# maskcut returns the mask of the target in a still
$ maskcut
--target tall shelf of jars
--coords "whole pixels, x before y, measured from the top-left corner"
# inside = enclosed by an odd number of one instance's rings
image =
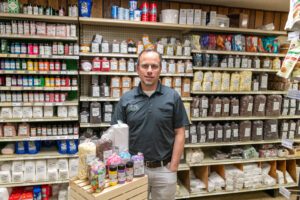
[[[77,165],[77,144],[79,132],[78,121],[78,62],[79,58],[78,33],[78,17],[27,14],[0,13],[0,33],[1,47],[0,60],[1,64],[0,71],[0,144],[2,148],[0,157],[1,173],[1,180],[0,187],[10,187],[67,183],[70,177],[75,175],[68,168]]]

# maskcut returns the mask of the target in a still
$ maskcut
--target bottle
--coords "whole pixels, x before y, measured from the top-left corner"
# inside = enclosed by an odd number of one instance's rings
[[[131,181],[133,180],[133,162],[132,161],[128,161],[126,164],[126,181],[130,182]]]
[[[124,184],[126,180],[126,178],[125,165],[123,164],[119,164],[118,167],[118,183],[120,184]]]
[[[118,184],[117,171],[117,166],[115,165],[110,165],[109,168],[109,174],[108,172],[109,176],[109,184],[110,186],[114,186]]]

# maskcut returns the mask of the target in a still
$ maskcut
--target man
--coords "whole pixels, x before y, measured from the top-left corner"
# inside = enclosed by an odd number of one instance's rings
[[[174,90],[161,84],[159,80],[161,69],[161,57],[159,53],[153,50],[145,50],[138,56],[137,71],[141,81],[139,86],[128,92],[123,95],[117,106],[113,116],[112,124],[116,124],[119,119],[129,125],[129,150],[131,154],[136,154],[141,151],[144,155],[145,161],[145,172],[149,178],[149,189],[153,200],[171,200],[175,198],[177,177],[177,171],[180,159],[184,149],[185,133],[185,126],[189,124],[186,112],[180,97],[178,93]]]

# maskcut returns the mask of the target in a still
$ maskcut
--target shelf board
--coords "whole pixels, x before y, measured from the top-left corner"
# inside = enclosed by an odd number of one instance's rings
[[[115,27],[138,28],[158,29],[169,30],[176,30],[186,32],[192,31],[211,32],[216,32],[237,33],[241,33],[255,35],[275,35],[273,36],[280,35],[287,35],[287,32],[283,31],[268,31],[256,29],[233,28],[214,27],[194,25],[178,24],[173,24],[158,22],[140,22],[132,21],[118,20],[102,18],[87,18],[79,17],[79,23],[85,25],[93,25],[106,26]]]
[[[69,183],[69,180],[60,180],[56,181],[50,181],[38,182],[34,182],[18,183],[10,183],[0,184],[0,187],[6,187],[4,188],[15,187],[19,187],[30,186],[41,185],[45,185],[58,184]]]
[[[90,102],[94,101],[101,102],[116,102],[120,100],[120,98],[103,97],[95,97],[81,96],[80,98],[80,102]],[[181,97],[182,101],[193,101],[193,98],[191,97]]]
[[[76,154],[60,154],[55,150],[44,149],[37,154],[22,154],[4,155],[0,155],[0,161],[7,161],[24,160],[31,160],[48,159],[65,158],[76,158],[79,156]]]
[[[0,92],[1,90],[6,91],[29,91],[33,90],[34,91],[77,91],[78,89],[78,87],[47,87],[39,87],[35,86],[31,87],[13,86],[12,87],[8,86],[0,86]]]
[[[120,98],[103,97],[95,97],[81,96],[80,99],[81,102],[90,102],[94,101],[101,102],[108,102],[106,101],[111,102],[109,101],[113,102],[116,102],[120,100]]]
[[[0,123],[17,122],[52,122],[69,121],[78,121],[78,117],[70,118],[54,117],[50,118],[21,118],[5,119],[0,119]]]
[[[284,58],[286,54],[272,53],[268,53],[250,52],[233,51],[229,51],[213,50],[192,50],[192,53],[202,53],[211,54],[228,55],[233,55],[250,56],[256,56],[273,57],[279,57]]]
[[[0,34],[0,38],[7,39],[23,39],[36,40],[40,40],[57,41],[77,41],[78,39],[78,37],[65,37],[53,36],[49,36],[29,35],[21,35],[9,34],[11,35],[4,34]]]
[[[138,58],[138,54],[129,54],[113,53],[80,53],[79,55],[82,57],[106,57],[123,58]],[[163,55],[162,58],[165,59],[171,59],[188,60],[192,59],[192,56],[171,56]]]
[[[216,95],[221,94],[223,95],[228,94],[235,95],[233,94],[237,95],[250,94],[277,94],[286,95],[287,93],[287,91],[276,91],[269,90],[265,91],[191,91],[191,94],[199,94],[204,95],[202,94],[212,95]]]
[[[78,23],[78,17],[60,16],[56,16],[38,15],[21,14],[5,13],[0,13],[0,19],[6,19],[10,20],[14,19],[25,20],[23,19],[30,20],[41,21],[45,22],[49,22],[66,23]]]
[[[53,59],[70,60],[78,60],[79,58],[79,56],[60,55],[37,55],[21,54],[9,54],[1,53],[0,56],[0,58],[22,58],[39,59]]]
[[[188,164],[184,163],[180,163],[178,169],[178,171],[186,171],[190,170],[190,166],[189,168]]]
[[[194,70],[207,71],[228,71],[232,72],[241,71],[250,71],[256,73],[277,73],[278,71],[279,70],[269,69],[265,69],[259,68],[261,69],[249,68],[229,68],[213,67],[193,67]]]
[[[189,196],[184,198],[193,198],[197,197],[212,196],[222,195],[229,194],[239,193],[252,192],[258,191],[269,190],[277,189],[281,187],[295,187],[299,186],[295,183],[293,184],[286,184],[280,185],[268,186],[252,189],[245,189],[230,191],[224,191],[226,190],[221,191],[209,192],[195,193],[189,194]],[[176,199],[183,199],[183,197],[176,197]]]
[[[80,137],[77,135],[64,135],[62,136],[34,136],[18,137],[20,136],[12,137],[0,137],[0,142],[8,142],[25,141],[37,141],[54,140],[66,140],[77,139]]]
[[[283,141],[278,139],[279,140],[271,140],[253,141],[245,141],[227,142],[211,142],[201,143],[189,144],[185,144],[185,148],[195,148],[212,147],[229,146],[246,145],[264,144],[280,143]]]
[[[89,72],[83,71],[79,71],[80,75],[104,75],[121,76],[138,76],[137,72],[115,72],[109,71],[111,72],[95,71],[87,71]],[[175,77],[193,77],[193,74],[180,73],[180,74],[163,73],[161,73],[160,76]]]
[[[67,101],[65,102],[0,102],[0,107],[4,107],[17,106],[66,106],[77,105],[79,104],[78,101]]]
[[[191,167],[202,166],[221,165],[224,165],[242,163],[246,163],[263,162],[271,161],[284,160],[299,159],[300,157],[295,156],[292,156],[288,157],[281,157],[263,158],[245,159],[231,159],[219,160],[215,160],[212,158],[206,158],[200,163],[189,163],[187,164]]]
[[[77,70],[61,71],[36,71],[20,70],[0,70],[0,73],[3,74],[23,74],[21,75],[25,74],[36,75],[34,74],[39,75],[78,75],[78,71]]]
[[[80,123],[80,127],[83,128],[107,128],[111,126],[109,123],[99,123],[101,124],[97,123],[95,124],[87,123]]]
[[[207,117],[191,118],[191,121],[233,121],[250,120],[260,120],[277,119],[299,119],[300,117],[300,115],[283,116],[281,115],[279,116],[264,116],[258,117],[260,116],[244,117],[240,116],[238,117]]]
[[[184,185],[179,181],[178,185],[179,183],[179,189],[181,196],[176,196],[175,199],[185,199],[189,198],[189,191],[184,187],[186,186],[182,186]]]

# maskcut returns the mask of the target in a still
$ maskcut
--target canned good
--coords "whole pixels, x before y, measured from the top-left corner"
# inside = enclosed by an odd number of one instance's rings
[[[125,20],[129,20],[129,9],[124,9],[124,18]]]
[[[118,19],[118,6],[113,5],[111,8],[111,15],[112,19]]]
[[[141,6],[141,21],[148,21],[149,15],[149,3],[147,2],[143,2]]]
[[[150,8],[149,21],[156,22],[157,20],[157,4],[152,2],[151,4],[150,2]]]
[[[129,9],[134,10],[138,9],[137,8],[137,0],[129,0]]]
[[[125,13],[125,9],[121,7],[118,7],[118,19],[120,20],[124,20],[124,19],[125,15],[124,17]]]
[[[134,10],[134,21],[141,21],[141,11],[139,10]]]
[[[134,10],[131,10],[130,8],[129,13],[129,20],[133,21],[134,19]]]
[[[39,15],[43,15],[44,13],[44,8],[41,6],[39,6],[38,13]]]

